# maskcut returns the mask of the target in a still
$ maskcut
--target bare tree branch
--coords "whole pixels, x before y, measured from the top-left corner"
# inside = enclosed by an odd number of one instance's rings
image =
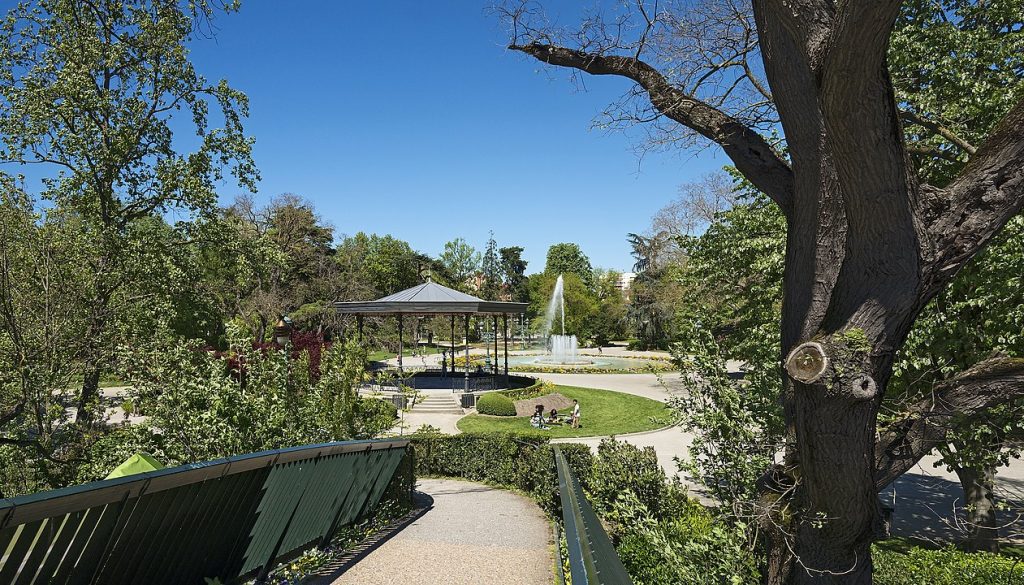
[[[593,75],[617,75],[633,80],[645,90],[655,108],[666,116],[720,145],[742,173],[757,187],[768,195],[788,214],[791,204],[793,177],[791,168],[758,133],[721,111],[680,91],[669,83],[659,72],[645,62],[627,57],[611,55],[607,56],[543,43],[533,42],[525,45],[510,45],[511,49],[523,52],[545,63],[575,69]]]

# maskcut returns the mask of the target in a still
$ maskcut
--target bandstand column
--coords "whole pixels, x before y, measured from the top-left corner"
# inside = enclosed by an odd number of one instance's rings
[[[506,378],[506,385],[507,387],[508,367],[508,317],[507,313],[502,315],[503,321],[503,335],[504,357],[504,374]]]
[[[402,373],[403,367],[403,318],[402,314],[398,314],[398,319],[399,346],[398,353],[398,369],[400,374]]]
[[[465,378],[464,376],[465,384],[465,392],[469,392],[469,379],[470,371],[469,348],[468,338],[470,322],[470,317],[467,313],[464,317],[465,331]]]

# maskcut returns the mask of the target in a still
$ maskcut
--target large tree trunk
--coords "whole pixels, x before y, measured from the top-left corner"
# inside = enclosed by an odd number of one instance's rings
[[[103,316],[107,310],[109,294],[105,293],[100,296],[92,313],[93,316],[86,330],[87,337],[85,354],[83,356],[83,381],[77,404],[76,422],[83,427],[92,427],[96,422],[95,415],[99,407],[99,384],[102,373],[103,360],[102,341],[106,328],[106,320]]]
[[[714,106],[681,89],[639,57],[643,45],[627,54],[559,47],[543,34],[511,47],[550,64],[573,68],[595,75],[617,75],[631,79],[647,93],[658,112],[719,144],[742,174],[779,205],[787,220],[787,247],[783,288],[782,349],[786,370],[782,400],[788,440],[783,464],[770,471],[762,486],[760,518],[769,542],[768,583],[871,584],[870,543],[883,532],[877,492],[933,449],[944,438],[943,423],[1024,393],[1024,360],[989,360],[937,388],[933,396],[911,409],[907,419],[878,433],[877,417],[896,355],[919,312],[1024,205],[1024,102],[1011,110],[962,172],[946,189],[919,185],[903,141],[903,131],[886,61],[889,37],[900,10],[900,0],[855,0],[839,3],[822,0],[752,0],[757,33],[771,92],[785,135],[790,160],[781,157],[759,134]]]
[[[955,467],[963,489],[968,533],[965,548],[970,551],[998,552],[999,547],[997,519],[997,511],[994,496],[995,467],[976,468],[972,467]]]

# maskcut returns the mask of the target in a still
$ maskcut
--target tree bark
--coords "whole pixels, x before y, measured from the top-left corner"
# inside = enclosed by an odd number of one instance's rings
[[[995,468],[991,466],[981,468],[967,467],[955,467],[955,472],[960,480],[964,493],[968,537],[965,543],[965,548],[970,551],[998,552],[999,548],[997,518],[997,510],[994,497]]]

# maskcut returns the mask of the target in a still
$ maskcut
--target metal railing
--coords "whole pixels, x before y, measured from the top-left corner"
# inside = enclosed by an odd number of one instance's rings
[[[571,580],[572,585],[632,585],[632,581],[622,564],[614,547],[589,503],[558,446],[553,448],[559,484],[559,489]]]
[[[252,578],[264,580],[270,570],[313,546],[327,544],[338,529],[368,516],[381,500],[407,453],[408,440],[327,443],[244,455],[0,500],[0,583],[39,584],[204,583],[204,578],[229,583]]]

